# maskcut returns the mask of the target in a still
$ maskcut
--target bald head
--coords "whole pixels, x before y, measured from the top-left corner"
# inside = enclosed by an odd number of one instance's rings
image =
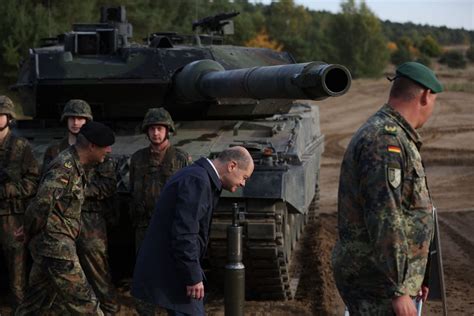
[[[223,151],[218,155],[217,160],[225,164],[226,163],[233,161],[237,162],[238,166],[243,169],[246,169],[251,164],[253,167],[253,160],[250,154],[247,149],[241,146],[235,146],[227,149]]]
[[[223,188],[231,192],[235,192],[240,187],[244,187],[246,182],[253,172],[254,168],[253,160],[249,152],[244,147],[236,146],[227,149],[221,152],[216,159],[213,160],[213,163],[219,173]]]

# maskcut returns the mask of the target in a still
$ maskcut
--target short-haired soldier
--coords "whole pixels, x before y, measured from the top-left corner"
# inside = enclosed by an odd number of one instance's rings
[[[85,177],[87,181],[87,185],[84,191],[85,197],[81,212],[82,226],[77,242],[77,251],[81,265],[101,304],[101,308],[104,312],[113,314],[119,311],[120,307],[117,301],[117,293],[112,281],[108,259],[107,219],[113,216],[111,206],[111,200],[116,192],[117,181],[115,161],[110,157],[106,156],[103,162],[88,165],[84,166]],[[76,139],[82,126],[86,123],[94,120],[90,105],[85,100],[77,99],[71,99],[65,105],[60,120],[67,123],[67,135],[61,141],[52,143],[46,150],[43,161],[43,173],[47,170],[49,163],[57,157],[59,153],[76,143]]]
[[[434,230],[433,208],[420,152],[422,139],[416,130],[424,125],[432,114],[438,94],[444,89],[430,68],[415,62],[407,62],[397,68],[388,100],[354,135],[345,153],[341,168],[338,199],[338,219],[339,239],[333,252],[334,275],[339,292],[349,310],[350,315],[416,315],[416,308],[413,299],[426,299],[428,294],[428,281],[425,276],[430,245]]]
[[[25,220],[25,235],[30,241],[29,246],[33,259],[33,266],[30,275],[27,293],[24,301],[16,311],[16,315],[40,315],[44,314],[69,315],[103,315],[97,298],[85,275],[78,258],[76,244],[81,228],[81,209],[85,196],[84,188],[86,183],[84,166],[102,162],[111,151],[111,145],[115,142],[115,137],[111,129],[101,123],[90,121],[81,127],[75,144],[63,151],[51,162],[42,178],[37,195],[27,209]]]

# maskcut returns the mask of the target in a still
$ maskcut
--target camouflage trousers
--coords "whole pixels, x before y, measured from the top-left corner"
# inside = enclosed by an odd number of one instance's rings
[[[345,304],[348,309],[351,316],[358,316],[356,315],[365,316],[395,316],[392,305],[392,299],[386,299],[384,300],[344,300]]]
[[[8,271],[10,284],[10,288],[12,293],[15,305],[19,304],[23,300],[27,282],[27,265],[28,251],[25,242],[17,239],[14,233],[17,230],[23,225],[23,214],[12,214],[8,215],[0,215],[0,242]]]
[[[33,266],[31,271],[27,290],[24,301],[18,308],[14,314],[18,316],[27,315],[104,315],[99,307],[99,303],[94,292],[89,284],[77,258],[73,260],[67,260],[38,256],[33,253]]]
[[[107,314],[115,314],[120,310],[120,306],[117,302],[117,295],[116,290],[112,282],[108,260],[108,251],[106,222],[102,214],[98,212],[89,212],[83,211],[81,215],[82,221],[82,225],[80,234],[76,242],[77,252],[80,263],[88,280],[99,300],[102,311]]]

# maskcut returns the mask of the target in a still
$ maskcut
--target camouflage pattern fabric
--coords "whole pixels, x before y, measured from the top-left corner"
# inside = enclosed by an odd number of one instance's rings
[[[116,167],[115,162],[108,156],[104,162],[91,168],[86,168],[86,173],[88,181],[85,191],[85,201],[82,207],[82,228],[77,243],[77,250],[80,262],[89,281],[101,303],[101,309],[107,313],[114,314],[119,311],[120,306],[117,302],[117,297],[116,290],[113,284],[108,261],[108,251],[107,228],[106,216],[111,216],[111,199],[116,191],[117,180],[115,171]]]
[[[66,149],[70,146],[68,141],[68,137],[66,135],[66,137],[59,141],[47,147],[43,158],[42,169],[42,174],[45,174],[49,164],[59,155],[59,153]]]
[[[99,303],[93,291],[90,286],[78,260],[65,260],[40,256],[34,257],[34,264],[30,273],[29,286],[27,298],[23,304],[19,306],[15,313],[16,316],[33,315],[104,315],[99,307]]]
[[[146,228],[147,227],[161,190],[170,176],[180,169],[188,165],[190,161],[189,155],[183,151],[170,145],[165,151],[160,153],[152,152],[151,147],[147,147],[139,150],[132,155],[130,166],[130,185],[132,197],[131,215],[132,223],[135,228]]]
[[[432,204],[428,189],[424,169],[419,151],[422,143],[419,135],[402,116],[388,105],[385,105],[375,114],[356,132],[346,151],[341,168],[338,202],[338,215],[339,239],[333,252],[333,267],[336,283],[340,293],[347,306],[357,306],[357,302],[366,300],[375,302],[403,295],[417,296],[424,280],[430,242],[433,234]],[[357,311],[350,310],[351,315]]]
[[[367,315],[374,316],[394,316],[396,315],[392,307],[392,299],[379,299],[365,300],[363,299],[361,300],[348,301],[346,307],[350,312],[350,316],[363,316]]]
[[[17,315],[40,314],[49,309],[53,310],[54,314],[61,315],[81,314],[88,315],[101,315],[95,295],[79,263],[79,259],[76,252],[76,243],[81,227],[81,209],[84,199],[84,186],[86,182],[84,170],[79,161],[79,157],[75,147],[72,146],[60,153],[56,159],[51,162],[46,172],[43,176],[36,196],[27,208],[25,215],[25,233],[30,240],[29,246],[33,259],[33,266],[25,299],[18,309]]]
[[[14,119],[15,119],[16,115],[14,110],[14,106],[13,102],[9,97],[2,95],[0,97],[0,114],[4,114],[12,116],[10,117]]]
[[[20,303],[23,299],[27,280],[27,261],[28,253],[26,243],[23,236],[18,236],[18,232],[22,229],[25,209],[28,201],[36,192],[39,175],[38,164],[33,156],[31,148],[27,140],[15,136],[9,131],[0,147],[0,244],[3,250],[5,260],[9,275],[10,287],[16,304]]]
[[[174,123],[169,113],[166,109],[162,108],[150,108],[145,115],[144,119],[142,123],[142,132],[147,133],[147,129],[152,125],[161,125],[166,126],[171,133],[175,132],[175,128]]]
[[[87,120],[91,120],[93,119],[92,112],[90,106],[86,101],[78,99],[74,99],[70,100],[66,103],[61,117],[62,122],[65,118],[73,116],[82,117],[86,118]]]
[[[87,185],[85,189],[85,200],[82,206],[82,211],[81,215],[82,223],[81,231],[77,241],[77,253],[80,261],[88,280],[99,299],[101,303],[101,307],[104,311],[112,314],[118,312],[120,307],[116,300],[116,290],[112,281],[108,259],[107,223],[106,219],[116,215],[112,214],[111,199],[115,193],[117,181],[115,172],[116,164],[111,158],[107,157],[105,161],[97,166],[85,168],[85,174],[87,181]],[[49,146],[45,153],[43,161],[43,169],[62,151],[69,147],[68,138],[66,137],[61,141]]]

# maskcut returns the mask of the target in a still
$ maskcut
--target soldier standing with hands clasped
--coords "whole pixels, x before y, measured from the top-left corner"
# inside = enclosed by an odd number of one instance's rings
[[[107,219],[111,214],[110,200],[116,192],[117,181],[115,171],[115,163],[110,157],[106,156],[103,162],[84,166],[87,185],[84,192],[85,196],[81,214],[82,226],[77,242],[77,251],[81,265],[91,285],[100,301],[102,310],[107,314],[116,314],[120,308],[116,298],[116,291],[111,278],[108,260]],[[61,152],[76,143],[76,138],[82,126],[87,122],[93,120],[91,108],[85,100],[73,99],[66,103],[60,120],[67,122],[68,133],[66,137],[48,147],[45,153],[43,161],[43,171],[47,169],[49,163]]]
[[[86,180],[84,166],[103,162],[107,154],[111,152],[111,146],[115,140],[112,130],[106,126],[100,123],[89,121],[81,127],[75,144],[60,153],[48,166],[43,176],[36,196],[27,208],[25,219],[25,235],[30,240],[29,247],[34,261],[24,302],[17,308],[16,315],[103,315],[96,296],[85,275],[78,258],[77,249],[77,241],[82,227],[81,208],[84,201]]]
[[[437,96],[443,89],[432,70],[417,62],[407,62],[397,68],[387,103],[356,132],[347,148],[341,167],[338,201],[338,217],[339,239],[333,252],[333,263],[334,275],[338,289],[351,315],[416,315],[417,311],[413,300],[426,299],[428,295],[427,262],[434,229],[433,207],[420,154],[421,138],[416,129],[422,127],[432,114]]]
[[[38,164],[33,156],[31,148],[27,140],[13,135],[10,129],[11,122],[15,117],[13,101],[6,96],[0,96],[0,241],[9,275],[10,283],[15,305],[20,303],[23,299],[27,280],[27,261],[28,253],[23,231],[24,212],[29,198],[33,196],[36,192],[39,175]]]

